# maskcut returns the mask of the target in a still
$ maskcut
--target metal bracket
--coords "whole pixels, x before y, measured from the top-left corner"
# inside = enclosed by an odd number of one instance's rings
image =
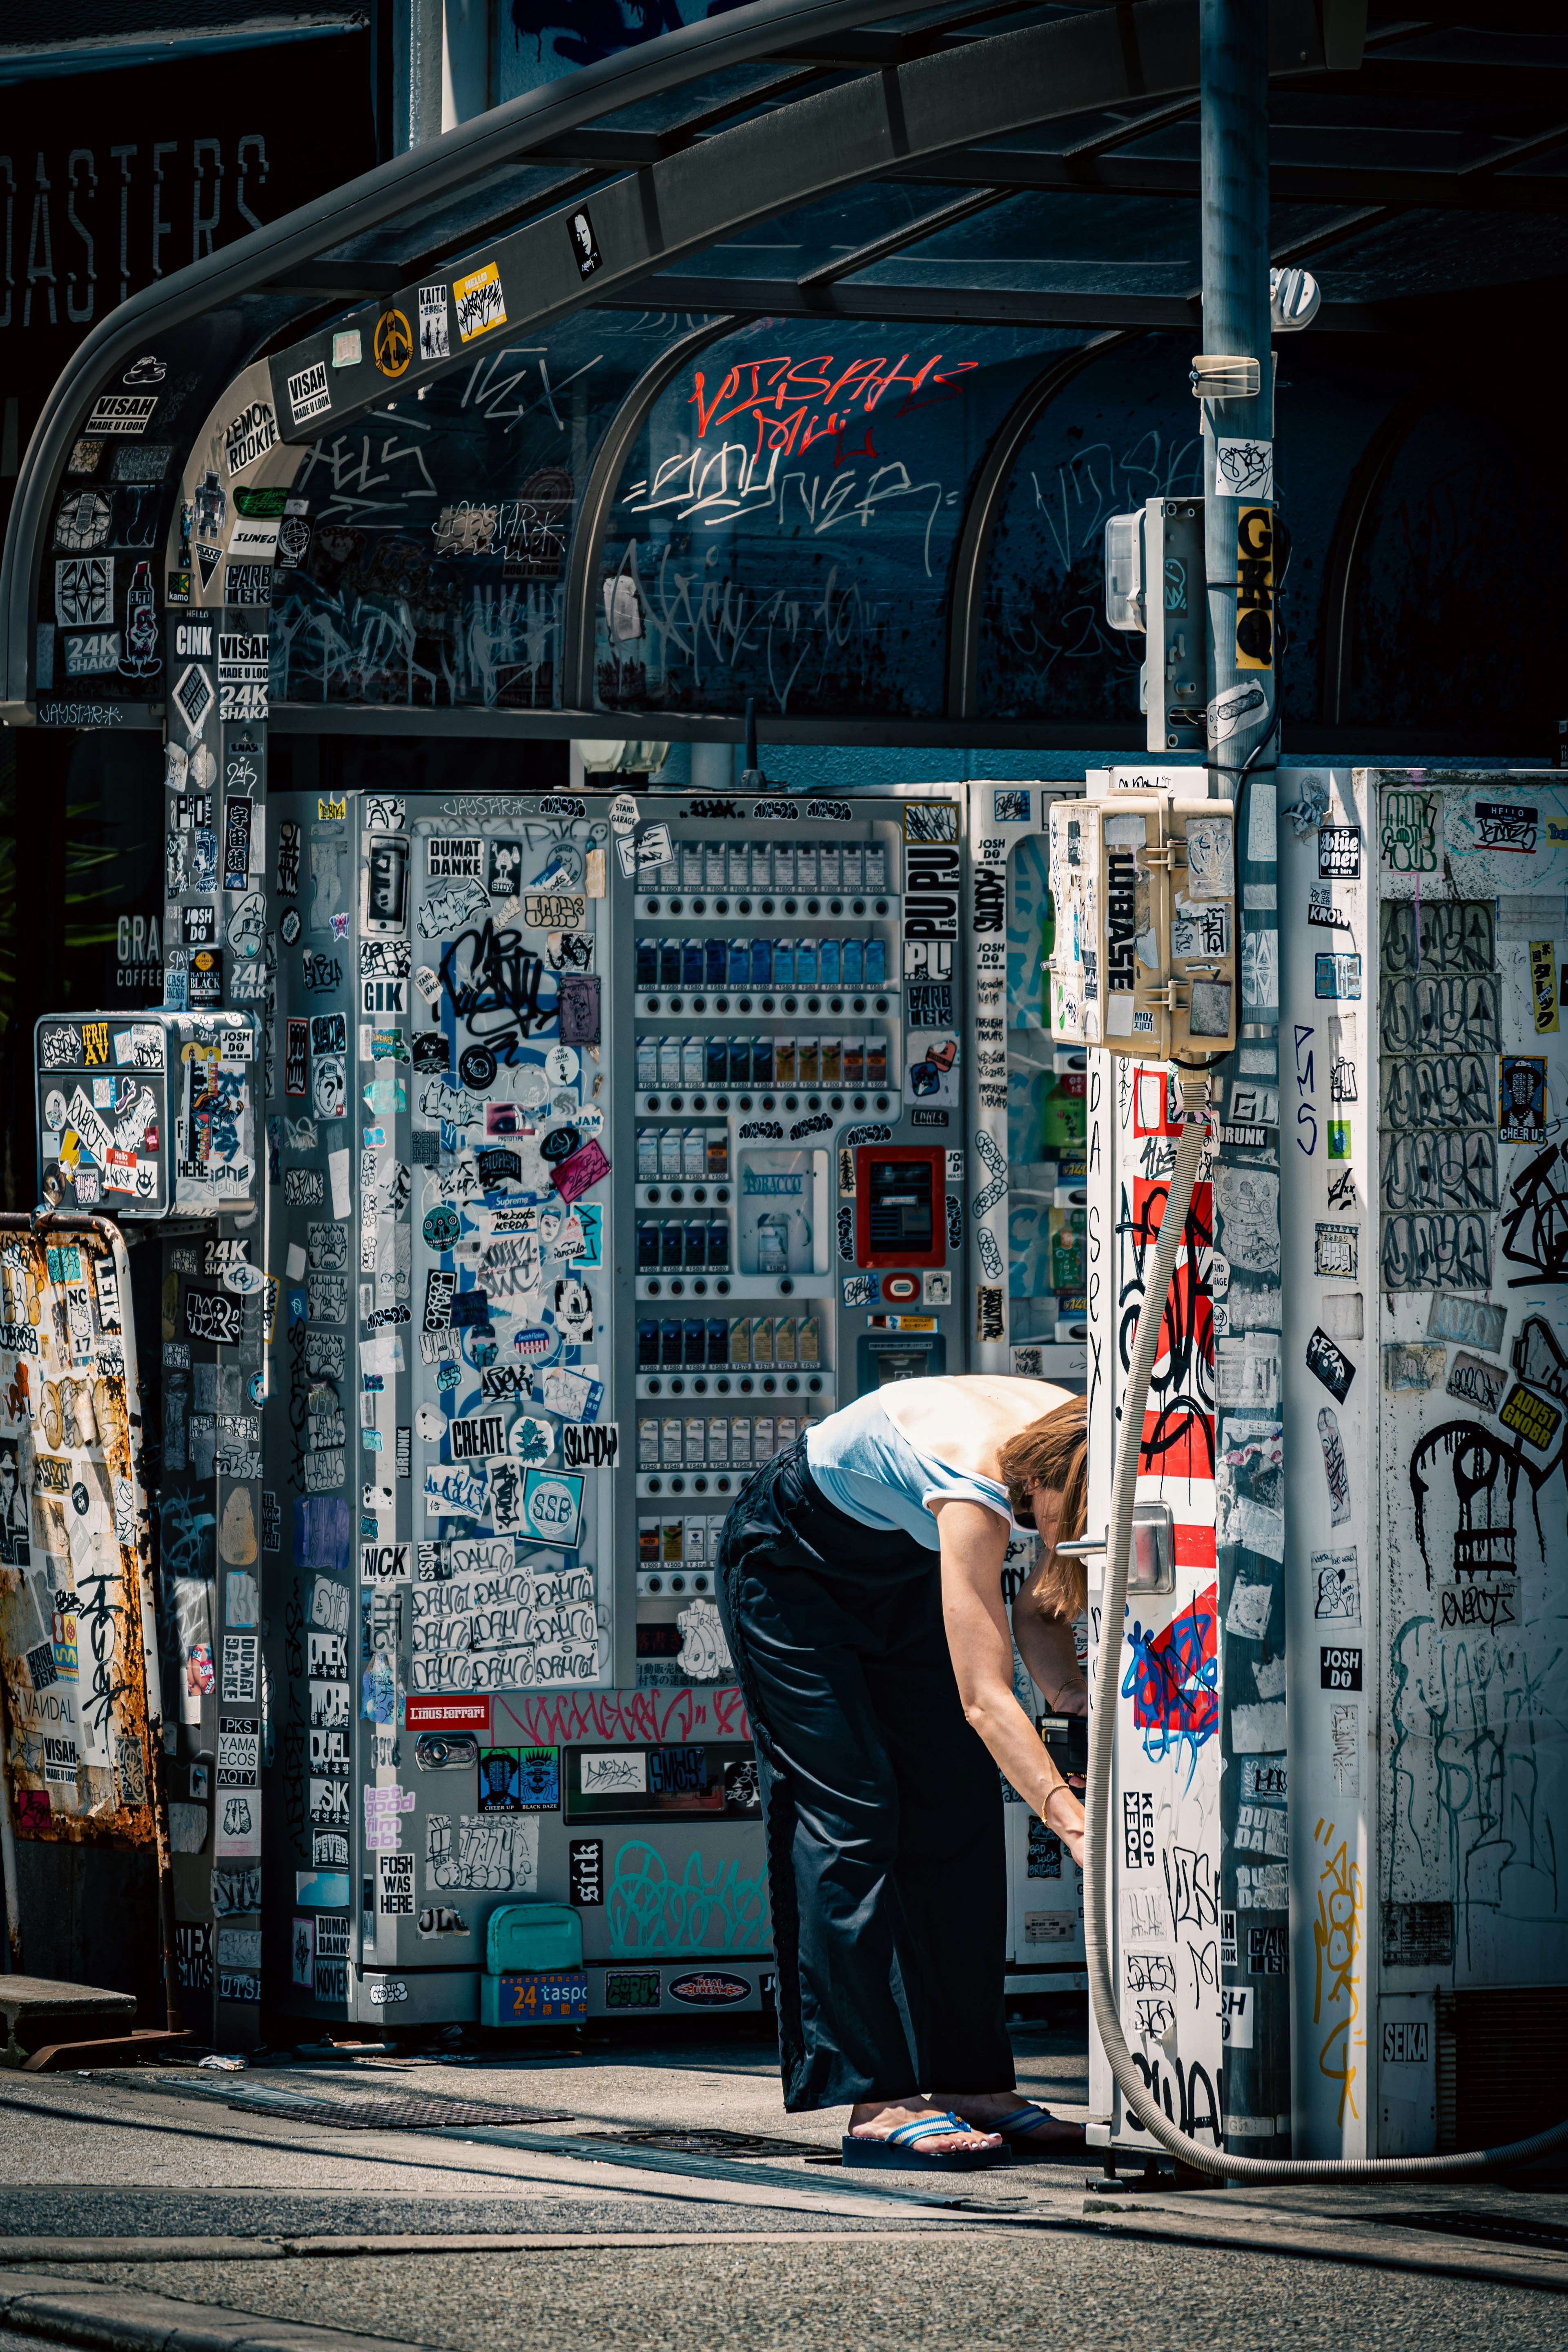
[[[1170,1506],[1158,1501],[1142,1501],[1134,1506],[1127,1589],[1130,1594],[1168,1593],[1174,1591],[1173,1514]],[[1084,1538],[1057,1545],[1057,1550],[1068,1557],[1087,1558],[1106,1553],[1107,1538]]]

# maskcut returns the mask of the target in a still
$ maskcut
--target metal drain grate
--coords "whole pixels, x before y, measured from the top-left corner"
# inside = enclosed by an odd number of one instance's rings
[[[1568,2224],[1538,2220],[1513,2219],[1501,2213],[1436,2210],[1426,2211],[1381,2213],[1373,2217],[1379,2226],[1418,2230],[1435,2233],[1568,2252]]]
[[[232,2098],[226,2104],[236,2111],[289,2121],[303,2121],[342,2129],[415,2130],[448,2126],[502,2126],[571,2122],[572,2111],[518,2105],[394,2093],[369,2098],[291,2099],[288,2100]]]
[[[586,2132],[582,2137],[679,2154],[739,2159],[824,2155],[819,2143],[797,2142],[763,2135],[714,2128],[684,2130],[675,2127],[621,2127]]]

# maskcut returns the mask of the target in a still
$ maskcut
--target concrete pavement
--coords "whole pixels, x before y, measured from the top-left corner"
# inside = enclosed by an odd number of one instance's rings
[[[169,2068],[0,2081],[0,2347],[41,2336],[121,2352],[177,2345],[185,2352],[338,2352],[393,2342],[454,2352],[816,2352],[816,2347],[1102,2346],[1241,2347],[1416,2340],[1429,2352],[1557,2342],[1568,2276],[1568,2197],[1504,2186],[1100,2196],[1084,2162],[957,2176],[854,2174],[835,2163],[844,2116],[784,2116],[772,2051],[762,2040],[648,2041],[475,2063],[379,2054],[322,2064],[293,2056],[227,2076]],[[333,2105],[384,2115],[413,2095],[566,2110],[569,2119],[495,2128],[360,2129],[329,2119]],[[1081,2039],[1023,2026],[1016,2032],[1021,2084],[1065,2114],[1082,2113],[1087,2083]],[[684,2137],[672,2147],[644,2137],[668,2126]]]

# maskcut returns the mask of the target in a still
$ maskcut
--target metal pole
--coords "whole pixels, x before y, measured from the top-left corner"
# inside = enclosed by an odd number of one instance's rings
[[[1255,667],[1255,652],[1238,650],[1237,541],[1243,517],[1268,501],[1228,495],[1215,467],[1219,440],[1273,440],[1273,374],[1270,345],[1268,223],[1268,12],[1253,0],[1200,0],[1203,349],[1205,353],[1247,356],[1259,362],[1260,390],[1257,399],[1204,402],[1206,574],[1208,586],[1211,704],[1241,689],[1261,689],[1262,700],[1216,742],[1211,720],[1210,790],[1220,796],[1234,789],[1234,778],[1222,771],[1237,769],[1269,731],[1275,709],[1275,669]],[[1276,763],[1277,740],[1259,755],[1254,770]],[[1267,526],[1248,524],[1248,546],[1259,544]],[[1242,628],[1241,636],[1256,646],[1257,634]],[[1248,580],[1243,597],[1257,591]]]
[[[11,1788],[8,1763],[9,1729],[3,1677],[0,1677],[0,1871],[3,1874],[8,1971],[16,1975],[24,1972],[23,1942],[18,1876],[11,1805]]]
[[[1254,0],[1200,0],[1203,352],[1256,359],[1260,386],[1257,398],[1204,402],[1205,551],[1208,598],[1209,793],[1238,800],[1238,917],[1244,928],[1242,1037],[1249,1040],[1248,1070],[1262,1073],[1270,1053],[1279,1085],[1278,928],[1273,770],[1278,762],[1273,495],[1234,495],[1237,476],[1221,466],[1221,440],[1273,445],[1273,406],[1268,245],[1268,12]],[[1233,1746],[1233,1709],[1257,1709],[1263,1686],[1283,1685],[1284,1569],[1237,1543],[1218,1549],[1218,1622],[1224,1628],[1237,1581],[1277,1588],[1263,1643],[1220,1634],[1221,1832],[1220,1963],[1228,2021],[1222,2085],[1227,2149],[1252,2157],[1289,2156],[1291,2099],[1288,1895],[1282,1839],[1270,1852],[1257,1851],[1257,1820],[1286,1824],[1284,1807],[1254,1801],[1278,1795],[1284,1757],[1237,1757]],[[1226,1412],[1219,1436],[1232,1444],[1242,1415]],[[1238,1853],[1239,1812],[1247,1799],[1248,1851]]]

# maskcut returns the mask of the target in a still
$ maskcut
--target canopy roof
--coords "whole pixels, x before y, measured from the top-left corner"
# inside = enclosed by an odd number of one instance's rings
[[[112,545],[162,551],[183,460],[226,383],[265,356],[279,435],[309,447],[310,553],[273,587],[273,724],[282,728],[727,736],[753,693],[774,740],[1136,744],[1136,642],[1108,634],[1100,614],[1100,538],[1106,514],[1197,483],[1197,414],[1184,380],[1200,326],[1196,0],[938,6],[889,17],[865,0],[755,0],[590,65],[459,127],[134,297],[98,326],[54,391],[23,466],[0,577],[5,716],[20,722],[38,709],[38,623],[58,622],[51,573],[73,453],[96,398],[155,355],[167,472],[115,494]],[[1568,38],[1559,9],[1511,0],[1406,16],[1348,0],[1270,0],[1272,247],[1323,279],[1318,321],[1279,350],[1278,487],[1294,543],[1286,739],[1297,749],[1539,751],[1553,691],[1563,497],[1526,394],[1557,340],[1568,185]],[[133,724],[161,718],[156,685],[94,680]],[[1530,599],[1502,585],[1527,562],[1546,575]]]

